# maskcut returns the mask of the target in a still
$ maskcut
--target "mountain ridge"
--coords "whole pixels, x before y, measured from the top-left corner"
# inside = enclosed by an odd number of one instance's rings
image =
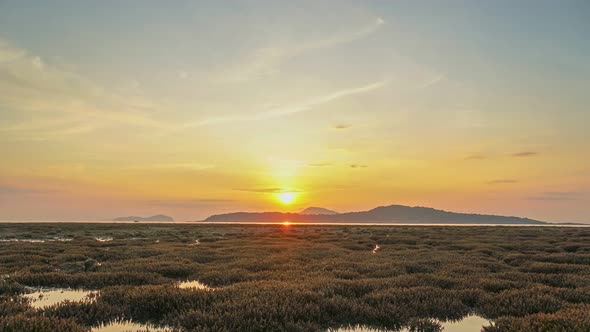
[[[209,222],[282,222],[286,221],[293,222],[311,223],[316,222],[361,223],[408,223],[461,224],[546,224],[546,222],[520,217],[465,213],[458,213],[426,207],[416,206],[391,205],[387,206],[381,206],[365,211],[340,213],[328,215],[316,214],[311,215],[298,213],[266,212],[238,212],[213,215],[202,221]]]
[[[147,217],[131,216],[114,218],[112,221],[169,221],[171,222],[175,220],[171,217],[166,215],[160,215],[155,215]]]
[[[308,207],[305,209],[299,212],[299,214],[306,215],[331,215],[338,214],[339,212],[332,210],[324,208],[319,207],[315,207],[311,206],[313,207]]]

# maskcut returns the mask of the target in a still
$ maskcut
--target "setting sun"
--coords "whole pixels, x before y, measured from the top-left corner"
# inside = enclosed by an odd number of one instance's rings
[[[277,194],[277,198],[281,203],[286,205],[290,204],[294,202],[296,198],[296,194],[292,192],[282,192]]]
[[[255,331],[369,332],[374,331],[590,331],[590,107],[590,0],[440,1],[326,0],[70,1],[0,0],[0,293],[0,331]]]

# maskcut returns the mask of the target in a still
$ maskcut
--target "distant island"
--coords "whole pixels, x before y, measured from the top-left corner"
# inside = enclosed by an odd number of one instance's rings
[[[435,224],[548,224],[541,221],[520,217],[462,213],[456,213],[424,207],[414,207],[399,205],[392,205],[378,207],[367,211],[327,214],[322,214],[267,212],[260,212],[256,213],[248,212],[241,212],[213,215],[202,221],[205,222],[283,222],[287,221],[292,222],[311,223],[315,222],[354,223],[398,223]]]
[[[338,214],[338,212],[324,208],[318,207],[309,207],[299,212],[299,214],[308,215],[331,215]]]
[[[175,220],[172,217],[164,215],[152,215],[154,216],[147,217],[131,216],[114,218],[113,221],[138,221],[136,222],[145,221],[162,221],[171,222]]]

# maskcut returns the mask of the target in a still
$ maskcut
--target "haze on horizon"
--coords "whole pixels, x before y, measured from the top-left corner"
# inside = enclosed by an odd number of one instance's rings
[[[549,221],[589,222],[590,202],[590,89],[590,2],[586,1],[342,1],[97,1],[93,2],[9,0],[0,2],[0,220],[92,220],[131,215],[168,214],[179,220],[198,220],[214,213],[263,210],[299,211],[310,205],[342,211],[363,210],[386,204],[420,205],[453,211],[514,215]]]

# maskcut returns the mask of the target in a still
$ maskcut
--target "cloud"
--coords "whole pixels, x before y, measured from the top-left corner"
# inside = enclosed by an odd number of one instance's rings
[[[354,31],[350,33],[332,37],[321,40],[317,40],[304,43],[295,48],[301,52],[316,49],[331,47],[347,43],[363,38],[376,32],[386,23],[384,19],[378,16],[375,20],[364,27],[358,30]]]
[[[485,156],[476,154],[477,155],[469,155],[464,158],[466,160],[482,160],[488,158],[486,157]]]
[[[270,188],[243,188],[235,189],[233,190],[240,191],[248,192],[261,193],[275,193],[296,192],[302,192],[301,190],[295,189],[274,187]]]
[[[527,200],[546,201],[567,201],[572,200],[571,198],[563,197],[545,196],[529,196],[531,197],[527,197]]]
[[[572,197],[572,196],[576,197],[581,195],[583,194],[582,192],[570,191],[548,191],[550,192],[546,192],[542,193],[545,195],[560,196]]]
[[[369,167],[367,165],[357,164],[352,164],[348,166],[351,168],[365,168]]]
[[[539,195],[527,197],[526,199],[530,200],[549,201],[569,201],[576,200],[584,194],[580,192],[544,192]]]
[[[236,200],[227,199],[201,198],[202,199],[182,200],[159,200],[147,201],[144,205],[151,206],[161,207],[178,208],[199,208],[217,206],[222,205],[228,203],[232,203]]]
[[[388,84],[389,80],[382,80],[376,82],[361,86],[337,91],[321,96],[316,97],[302,103],[283,107],[279,107],[260,114],[263,117],[272,117],[276,116],[287,115],[309,110],[316,106],[334,101],[348,96],[366,93],[380,88]]]
[[[231,115],[220,117],[205,119],[200,121],[184,124],[183,129],[194,127],[242,121],[251,121],[269,118],[279,117],[293,114],[308,111],[317,106],[350,96],[366,93],[380,88],[388,84],[389,80],[383,80],[365,85],[336,91],[323,95],[314,97],[299,103],[275,107],[248,115]]]
[[[333,128],[339,130],[348,129],[352,127],[352,125],[344,124],[341,124],[333,126]]]
[[[283,63],[290,59],[298,56],[310,51],[338,46],[339,45],[349,43],[372,34],[378,30],[385,24],[385,20],[379,17],[366,26],[356,30],[343,34],[315,40],[294,42],[286,45],[274,45],[258,48],[244,60],[225,71],[221,74],[218,80],[222,82],[239,82],[251,80],[272,75],[278,73]]]
[[[425,89],[438,83],[446,78],[446,75],[442,74],[440,74],[435,76],[421,84],[416,87],[417,89],[422,90],[420,89]]]
[[[149,117],[148,113],[156,109],[156,105],[140,97],[120,95],[65,67],[45,62],[40,56],[31,54],[25,50],[17,47],[0,38],[0,103],[2,107],[20,115],[24,119],[20,122],[4,123],[0,126],[0,134],[11,138],[29,140],[47,139],[89,132],[101,127],[121,123],[136,126],[155,128],[167,127],[166,125]]]
[[[513,179],[499,179],[495,180],[492,180],[485,183],[492,184],[510,184],[517,183],[520,181]]]
[[[0,185],[0,194],[22,194],[26,195],[33,194],[33,195],[40,194],[46,194],[55,193],[59,191],[54,189],[36,188],[28,187],[24,187],[5,185]]]
[[[84,121],[74,116],[65,116],[62,118],[33,116],[33,114],[28,121],[2,127],[0,127],[0,135],[18,140],[39,141],[45,141],[50,139],[63,138],[72,135],[82,134],[91,132],[104,126],[95,122]]]
[[[510,156],[517,157],[527,157],[534,156],[538,155],[538,153],[533,151],[523,151],[521,152],[514,153]]]
[[[190,163],[153,163],[155,164],[150,164],[134,166],[126,167],[132,169],[139,169],[144,170],[142,169],[167,170],[176,170],[195,171],[199,171],[212,169],[217,166],[212,164]]]
[[[314,167],[321,167],[332,166],[332,164],[330,163],[309,163],[311,164],[307,164],[307,166]]]

